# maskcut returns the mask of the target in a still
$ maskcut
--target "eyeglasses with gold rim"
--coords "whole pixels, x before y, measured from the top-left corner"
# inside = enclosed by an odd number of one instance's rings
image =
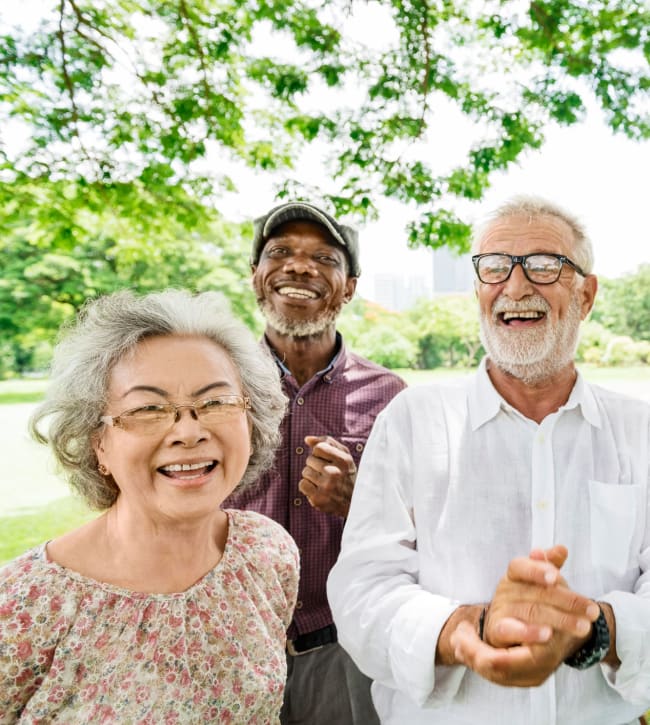
[[[149,404],[124,411],[116,416],[104,415],[99,419],[102,423],[116,427],[126,431],[142,434],[149,434],[160,433],[168,430],[180,419],[180,411],[184,408],[190,408],[194,419],[200,420],[206,426],[217,425],[232,419],[237,415],[251,408],[251,403],[248,397],[237,395],[223,395],[186,404]]]

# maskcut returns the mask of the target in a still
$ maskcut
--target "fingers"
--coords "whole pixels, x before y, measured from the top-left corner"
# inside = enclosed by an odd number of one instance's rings
[[[598,617],[599,609],[595,602],[571,590],[560,574],[559,569],[565,562],[568,556],[568,550],[563,545],[557,545],[546,550],[535,549],[531,552],[530,557],[520,557],[512,560],[509,564],[506,577],[513,582],[535,585],[543,588],[539,591],[535,591],[535,599],[539,602],[550,605],[568,614],[586,618],[591,623]],[[573,633],[580,636],[583,625],[578,625],[578,631],[574,631],[576,622],[566,624],[568,628]]]
[[[517,557],[509,563],[506,575],[500,581],[490,606],[485,624],[486,641],[496,646],[503,647],[524,643],[537,642],[546,635],[548,627],[555,633],[560,633],[576,638],[582,638],[590,632],[592,622],[598,618],[599,610],[596,603],[570,589],[567,583],[560,573],[559,568],[566,561],[568,553],[566,547],[558,545],[545,550],[537,549],[531,551],[530,557]],[[514,625],[512,620],[519,620],[521,626]]]
[[[553,564],[545,560],[536,560],[531,557],[519,557],[510,561],[507,571],[507,577],[512,581],[539,585],[540,586],[552,586],[559,583],[560,576],[559,569]]]
[[[591,623],[598,615],[598,608],[595,603],[582,597],[567,589],[553,589],[549,592],[558,594],[557,598],[547,596],[546,600],[524,600],[509,602],[507,606],[493,603],[486,629],[488,641],[498,646],[507,646],[512,643],[543,641],[543,633],[550,630],[581,638],[588,634],[591,628]],[[521,622],[524,634],[522,638],[510,637],[515,628],[514,625],[502,625],[514,621]],[[546,596],[549,590],[543,590],[539,596]]]
[[[531,623],[527,623],[518,619],[510,617],[504,617],[495,623],[492,630],[499,643],[504,643],[499,646],[510,646],[514,643],[521,644],[543,643],[548,642],[551,638],[553,631],[550,626]]]
[[[568,549],[562,545],[556,545],[546,550],[535,549],[530,552],[530,558],[536,560],[549,562],[559,569],[563,566],[568,556]]]
[[[337,465],[343,470],[357,470],[354,461],[347,446],[333,438],[329,436],[305,436],[305,442],[312,450],[309,458],[313,458]]]
[[[348,511],[356,474],[356,465],[347,447],[330,436],[305,436],[305,443],[312,448],[303,468],[299,489],[308,499],[310,504],[321,511],[346,517]]]
[[[544,651],[525,645],[506,648],[495,648],[481,641],[474,627],[468,622],[460,622],[456,629],[450,636],[450,642],[457,662],[471,669],[484,678],[502,685],[528,687],[540,684],[554,671],[556,663],[541,656]]]

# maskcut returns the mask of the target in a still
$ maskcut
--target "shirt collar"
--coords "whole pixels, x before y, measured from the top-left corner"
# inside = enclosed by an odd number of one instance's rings
[[[494,387],[487,373],[487,358],[485,357],[481,360],[476,374],[472,379],[469,385],[468,398],[469,413],[472,430],[476,430],[485,423],[496,416],[502,406],[503,400]]]
[[[601,417],[595,397],[590,385],[587,384],[582,375],[578,370],[576,381],[569,397],[565,405],[560,408],[560,410],[568,410],[580,406],[582,414],[586,421],[596,428],[601,428],[602,424]]]
[[[476,373],[469,385],[468,400],[470,422],[472,430],[476,430],[485,423],[496,416],[502,407],[507,408],[511,407],[500,395],[492,383],[487,372],[487,358],[483,357]],[[586,421],[597,428],[601,428],[601,417],[593,391],[578,370],[576,380],[568,400],[559,410],[569,410],[579,406]]]
[[[337,330],[336,335],[335,352],[333,357],[325,368],[316,374],[317,377],[327,376],[326,380],[330,381],[344,369],[347,361],[347,352],[341,335]],[[285,364],[283,360],[271,345],[266,335],[264,334],[263,343],[270,351],[281,371],[283,376],[292,376],[291,372]]]

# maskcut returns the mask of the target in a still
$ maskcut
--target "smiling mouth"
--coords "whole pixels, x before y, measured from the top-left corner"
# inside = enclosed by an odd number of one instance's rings
[[[277,289],[277,293],[283,296],[289,297],[293,299],[315,299],[319,296],[314,291],[307,289],[288,286],[282,286]]]
[[[217,460],[208,461],[191,464],[172,464],[158,468],[158,471],[167,477],[179,480],[191,480],[199,478],[209,473],[215,469],[218,464]]]
[[[500,321],[505,325],[518,324],[525,324],[538,322],[546,317],[546,313],[538,310],[520,310],[516,311],[507,311],[499,312],[497,316]]]

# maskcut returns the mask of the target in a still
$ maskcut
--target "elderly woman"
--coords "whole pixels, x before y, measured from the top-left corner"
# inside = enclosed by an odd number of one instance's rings
[[[139,298],[124,291],[89,303],[56,350],[48,397],[32,417],[32,433],[50,446],[71,483],[91,505],[105,513],[83,526],[28,552],[0,570],[0,723],[26,722],[107,723],[277,723],[285,678],[285,631],[291,619],[297,592],[297,547],[283,528],[258,513],[221,510],[220,503],[237,487],[252,482],[271,461],[285,404],[276,369],[246,328],[232,317],[219,294],[170,291]],[[47,433],[40,431],[47,417]]]

